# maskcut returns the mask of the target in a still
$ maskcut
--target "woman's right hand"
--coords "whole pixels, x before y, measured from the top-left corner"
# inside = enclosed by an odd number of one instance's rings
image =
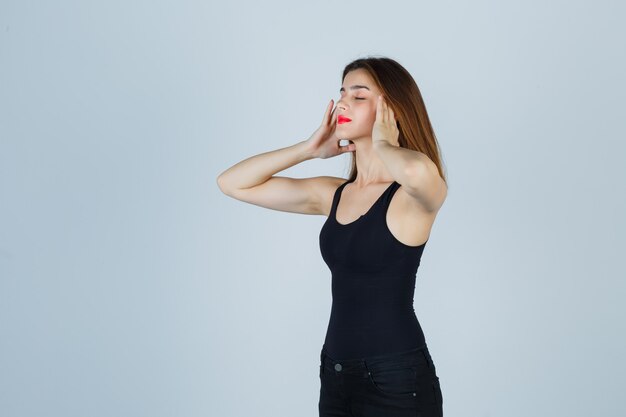
[[[336,156],[343,153],[354,151],[356,146],[352,143],[344,146],[339,145],[340,139],[335,135],[337,106],[331,111],[335,101],[331,100],[325,112],[321,125],[311,136],[306,142],[310,154],[314,157],[324,159]]]

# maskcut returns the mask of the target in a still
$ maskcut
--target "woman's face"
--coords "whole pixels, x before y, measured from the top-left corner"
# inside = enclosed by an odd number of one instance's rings
[[[337,102],[337,116],[335,121],[336,125],[336,134],[339,139],[351,140],[366,139],[371,140],[373,126],[376,118],[377,100],[380,90],[374,85],[373,81],[367,72],[361,69],[357,69],[349,72],[344,79],[340,92],[340,98]],[[348,117],[350,121],[340,123],[343,121],[341,116]]]

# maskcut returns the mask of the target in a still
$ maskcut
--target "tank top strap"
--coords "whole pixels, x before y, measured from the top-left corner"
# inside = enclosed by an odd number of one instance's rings
[[[348,180],[347,180],[337,188],[334,194],[332,202],[331,209],[329,215],[329,217],[334,216],[337,208],[340,197],[340,195],[344,187],[350,182],[352,181]]]
[[[393,182],[386,191],[385,195],[383,199],[384,207],[385,211],[386,211],[390,203],[393,196],[397,190],[400,186],[398,182],[394,180]]]

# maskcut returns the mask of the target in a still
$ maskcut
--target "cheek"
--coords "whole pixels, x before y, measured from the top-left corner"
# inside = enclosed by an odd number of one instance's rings
[[[359,120],[371,122],[375,121],[376,115],[376,106],[371,104],[371,102],[367,101],[369,102],[363,104],[357,108],[353,109],[354,116],[359,118]]]
[[[362,119],[371,125],[375,122],[376,118],[376,106],[372,106],[370,105],[366,109],[364,105]]]
[[[368,101],[367,106],[363,106],[363,112],[366,113],[368,120],[376,120],[376,105],[377,104],[372,101]]]
[[[354,114],[355,120],[358,116],[357,122],[351,127],[357,135],[367,135],[371,133],[376,117],[376,113],[369,110],[370,109],[363,108],[358,114]]]
[[[372,105],[371,103],[364,103],[359,106],[353,106],[350,112],[353,118],[353,122],[347,125],[338,125],[338,127],[348,126],[352,130],[357,129],[355,130],[366,132],[371,131],[371,130],[376,119],[376,105]]]

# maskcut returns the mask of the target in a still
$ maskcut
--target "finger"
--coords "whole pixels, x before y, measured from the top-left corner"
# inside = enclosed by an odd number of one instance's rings
[[[322,123],[328,124],[328,122],[331,112],[333,102],[332,98],[329,103],[327,105],[323,118]]]
[[[331,111],[331,110],[333,107],[333,100],[331,99],[327,107],[325,114],[324,120],[326,124],[328,124],[332,116],[332,112],[335,110]]]
[[[342,153],[354,151],[356,149],[356,145],[354,144],[347,144],[349,145],[339,146],[339,149],[341,153]]]
[[[388,108],[384,96],[382,99],[383,118],[383,122],[386,123],[388,122]]]
[[[394,125],[396,125],[396,127],[400,126],[400,122],[396,116],[396,113],[391,108],[391,120],[392,120]]]
[[[382,121],[383,119],[383,113],[382,100],[382,96],[379,95],[378,99],[376,115],[376,120]]]
[[[335,125],[337,120],[337,115],[336,117],[337,111],[337,106],[334,107],[333,110],[330,114],[329,118],[328,119],[328,123],[332,125]]]

